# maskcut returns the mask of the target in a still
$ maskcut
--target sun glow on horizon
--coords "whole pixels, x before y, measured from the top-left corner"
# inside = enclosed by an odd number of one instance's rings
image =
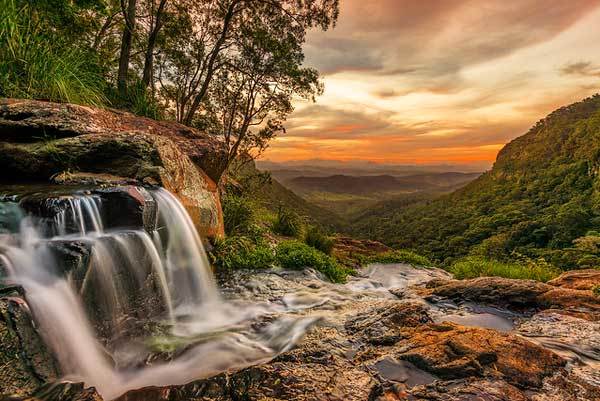
[[[595,38],[600,36],[600,0],[581,0],[540,4],[542,0],[527,0],[517,3],[489,0],[478,2],[462,0],[434,5],[407,1],[385,0],[374,2],[343,0],[338,27],[327,32],[311,32],[306,45],[307,65],[317,67],[323,74],[326,92],[315,103],[299,102],[287,125],[286,134],[274,140],[264,159],[279,161],[310,159],[343,160],[368,160],[392,163],[483,163],[492,164],[503,145],[523,134],[537,121],[555,109],[594,94],[600,90],[600,47]]]

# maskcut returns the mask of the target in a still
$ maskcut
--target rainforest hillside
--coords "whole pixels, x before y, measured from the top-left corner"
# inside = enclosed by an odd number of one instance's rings
[[[380,240],[396,246],[414,248],[442,261],[449,262],[458,257],[475,254],[496,258],[507,258],[522,255],[530,257],[541,257],[562,268],[584,267],[597,264],[600,245],[600,180],[600,96],[596,95],[580,102],[558,109],[537,123],[524,135],[507,144],[500,152],[492,169],[463,188],[437,199],[399,207],[377,206],[362,214],[355,220],[354,231],[360,235]]]

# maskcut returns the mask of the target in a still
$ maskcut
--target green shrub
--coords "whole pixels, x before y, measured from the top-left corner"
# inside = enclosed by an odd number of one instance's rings
[[[27,3],[18,6],[16,0],[0,0],[0,96],[9,97],[32,98],[92,105],[102,105],[106,103],[105,90],[106,84],[96,56],[86,49],[64,41],[62,37],[45,24],[44,15],[37,15],[33,6]]]
[[[430,260],[423,256],[417,254],[409,250],[395,250],[371,256],[363,259],[362,264],[377,263],[388,264],[403,263],[407,263],[414,266],[429,266],[432,264]]]
[[[311,226],[307,231],[304,238],[304,242],[308,245],[328,255],[332,254],[334,243],[333,239],[328,236],[317,226]]]
[[[254,222],[254,212],[251,203],[246,199],[240,196],[235,196],[229,195],[223,198],[223,213],[225,232],[229,235],[246,232]]]
[[[276,261],[284,268],[296,270],[300,270],[309,267],[316,269],[322,273],[333,282],[341,283],[345,281],[350,271],[337,263],[335,259],[299,241],[294,240],[281,242],[276,248]]]
[[[272,228],[273,232],[284,236],[295,237],[299,236],[302,230],[302,222],[299,216],[294,212],[281,206],[280,206],[276,217],[273,223]]]
[[[273,250],[266,244],[260,242],[258,243],[247,237],[241,236],[232,236],[225,239],[220,239],[215,242],[214,247],[210,254],[213,263],[217,268],[224,269],[258,269],[270,267],[274,260]]]
[[[534,260],[522,258],[518,261],[505,262],[474,256],[470,256],[459,260],[452,265],[448,270],[458,279],[467,279],[486,276],[495,276],[514,279],[531,279],[546,282],[556,277],[560,274],[560,270],[548,263],[543,259]]]

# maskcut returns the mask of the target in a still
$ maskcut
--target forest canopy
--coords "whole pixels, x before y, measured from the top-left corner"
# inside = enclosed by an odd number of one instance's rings
[[[240,153],[258,155],[267,147],[270,139],[283,131],[286,118],[293,110],[292,99],[314,100],[324,89],[317,70],[304,66],[303,44],[310,29],[329,29],[335,25],[340,10],[337,0],[0,0],[0,96],[37,99],[121,108],[142,116],[172,120],[201,129],[224,140],[231,161]]]

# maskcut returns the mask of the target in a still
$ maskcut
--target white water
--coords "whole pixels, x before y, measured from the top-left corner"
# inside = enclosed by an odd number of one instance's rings
[[[20,233],[0,236],[0,261],[9,275],[8,280],[23,287],[35,320],[44,339],[55,355],[65,376],[95,387],[108,401],[129,390],[146,386],[181,384],[230,369],[242,367],[268,359],[292,346],[315,320],[311,318],[299,319],[279,319],[260,331],[250,330],[241,323],[269,311],[268,307],[221,300],[201,241],[186,211],[174,196],[165,190],[156,190],[152,194],[158,206],[158,230],[149,234],[141,230],[105,231],[102,216],[102,202],[97,196],[77,195],[61,201],[67,206],[53,218],[50,230],[43,230],[30,218],[22,219]],[[170,326],[170,336],[190,344],[190,349],[174,360],[142,368],[118,369],[117,354],[104,347],[96,329],[98,324],[112,333],[112,338],[128,337],[124,324],[132,316],[139,318],[141,312]],[[76,281],[74,272],[60,274],[61,266],[53,259],[51,248],[52,243],[68,241],[87,244],[91,247],[91,260],[82,278]],[[138,355],[137,347],[125,345],[119,354],[128,356],[130,365],[139,365]],[[198,345],[192,345],[202,335],[210,336]],[[234,326],[238,327],[238,331],[226,331]],[[136,301],[134,295],[138,295],[143,301]],[[110,345],[110,338],[103,338]]]

